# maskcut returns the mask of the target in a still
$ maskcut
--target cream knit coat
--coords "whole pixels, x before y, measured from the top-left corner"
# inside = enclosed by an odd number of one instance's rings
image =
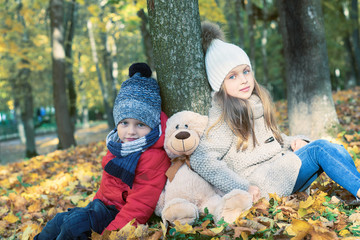
[[[213,99],[212,106],[209,111],[209,120],[208,125],[197,149],[191,156],[190,162],[193,169],[206,180],[223,192],[227,193],[234,189],[248,190],[249,185],[255,185],[260,188],[262,196],[268,198],[268,193],[276,193],[280,196],[291,195],[301,166],[301,160],[293,152],[290,147],[291,141],[298,137],[289,137],[282,133],[284,144],[280,145],[276,140],[271,131],[265,125],[263,114],[263,106],[260,100],[256,95],[252,95],[249,100],[255,119],[255,133],[258,143],[254,149],[251,138],[249,141],[248,148],[244,151],[240,150],[236,151],[237,138],[225,122],[219,123],[206,134],[208,129],[219,119],[222,111],[221,107]],[[272,137],[273,141],[266,143],[265,142]]]

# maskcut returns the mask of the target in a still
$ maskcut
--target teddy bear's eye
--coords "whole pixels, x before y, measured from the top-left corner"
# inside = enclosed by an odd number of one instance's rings
[[[188,126],[188,125],[186,124],[184,125],[187,130]]]
[[[179,125],[175,125],[177,126],[174,128],[179,129]]]

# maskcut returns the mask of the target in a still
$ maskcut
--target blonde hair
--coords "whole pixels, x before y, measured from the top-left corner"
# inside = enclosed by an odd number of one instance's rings
[[[241,99],[230,96],[226,93],[226,89],[223,83],[219,91],[215,93],[215,99],[221,106],[223,110],[221,115],[217,121],[208,129],[207,134],[219,123],[223,122],[227,123],[230,128],[237,137],[238,139],[237,146],[237,150],[246,150],[248,146],[248,142],[251,135],[253,141],[252,141],[254,148],[257,143],[254,128],[254,118],[248,99]],[[254,89],[253,94],[257,95],[260,99],[263,105],[264,111],[264,116],[265,126],[271,130],[276,140],[282,145],[283,142],[280,131],[276,123],[275,117],[273,111],[273,102],[267,90],[263,87],[259,85],[254,78]]]

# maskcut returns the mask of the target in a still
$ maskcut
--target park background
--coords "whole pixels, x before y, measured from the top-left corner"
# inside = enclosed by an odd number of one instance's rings
[[[345,145],[357,164],[360,144],[359,130],[360,120],[360,52],[358,2],[354,0],[338,1],[305,1],[290,3],[283,1],[260,0],[138,1],[105,0],[101,1],[81,0],[66,1],[24,0],[10,1],[6,0],[1,3],[0,46],[0,141],[8,141],[17,137],[25,147],[23,161],[7,164],[9,160],[3,161],[1,152],[6,150],[0,147],[0,160],[3,165],[0,170],[1,191],[0,208],[0,235],[12,239],[32,237],[56,213],[72,206],[82,206],[90,200],[97,189],[101,174],[100,161],[106,150],[103,140],[95,139],[95,143],[83,145],[74,137],[77,131],[106,123],[105,132],[114,127],[111,112],[113,102],[122,82],[128,78],[128,67],[134,62],[147,62],[154,70],[160,85],[164,101],[163,109],[169,114],[186,109],[206,114],[209,104],[210,89],[206,82],[201,44],[200,22],[206,20],[218,23],[224,30],[227,40],[242,47],[249,55],[258,81],[268,89],[276,103],[278,121],[283,131],[289,134],[301,130],[313,136],[326,138]],[[358,236],[360,223],[359,210],[354,206],[348,206],[346,202],[333,200],[332,196],[351,201],[352,197],[324,176],[312,188],[312,196],[301,195],[291,199],[274,197],[270,202],[262,201],[244,218],[252,222],[237,221],[237,225],[227,228],[222,224],[217,227],[203,218],[196,231],[190,227],[177,226],[169,231],[168,238],[188,238],[190,233],[197,237],[232,236],[265,238],[286,238],[285,230],[298,236],[315,236],[323,234],[324,239]],[[38,154],[36,135],[55,132],[59,139],[56,147],[62,150],[28,159]],[[154,221],[153,231],[143,231],[144,235],[162,232],[160,225]],[[301,125],[311,126],[304,130],[296,120],[301,114],[306,120],[300,119]],[[331,126],[326,117],[327,113],[331,113]],[[306,230],[299,234],[297,226]],[[323,99],[327,99],[322,105],[316,106]],[[298,109],[299,103],[306,107]],[[313,132],[323,128],[327,131]],[[326,124],[320,126],[313,123]]]

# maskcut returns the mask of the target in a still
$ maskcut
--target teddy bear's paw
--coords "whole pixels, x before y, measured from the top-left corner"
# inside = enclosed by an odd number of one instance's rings
[[[224,202],[221,213],[221,217],[223,217],[225,221],[229,223],[233,223],[242,212],[248,209],[252,206],[252,199],[251,195],[247,192],[242,190],[233,190],[233,191],[227,194],[223,197]]]
[[[164,222],[169,221],[172,225],[175,221],[179,221],[182,225],[187,224],[185,223],[191,224],[197,219],[199,215],[197,206],[192,203],[191,203],[184,199],[173,199],[168,203],[167,203],[162,212],[162,218]]]

